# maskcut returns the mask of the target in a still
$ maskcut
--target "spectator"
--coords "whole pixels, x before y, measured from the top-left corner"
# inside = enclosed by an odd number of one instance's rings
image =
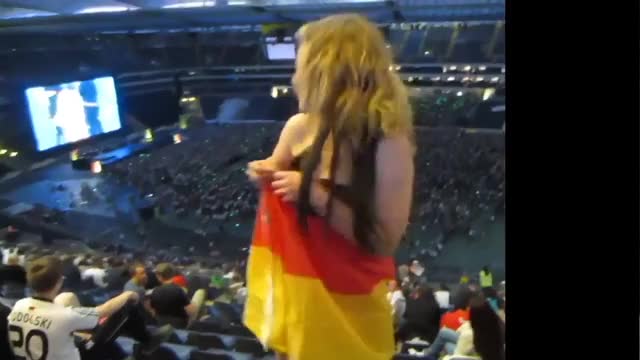
[[[126,292],[95,308],[65,307],[53,302],[61,290],[63,281],[63,266],[58,258],[47,256],[36,260],[32,263],[27,274],[28,283],[35,295],[21,300],[16,303],[8,317],[10,333],[9,337],[13,352],[17,357],[56,360],[103,359],[112,356],[118,357],[119,348],[112,342],[121,330],[126,332],[142,343],[141,353],[148,355],[170,336],[172,329],[168,327],[162,328],[153,335],[146,330],[144,323],[139,321],[131,307],[126,304],[130,301],[138,301],[137,295],[132,292]],[[97,326],[100,317],[109,317],[103,324],[96,328],[90,336],[90,341],[78,341],[77,347],[74,338],[74,332],[93,329]],[[38,336],[40,341],[19,341]]]
[[[400,326],[402,320],[405,314],[406,306],[406,300],[401,289],[400,288],[397,280],[390,280],[389,283],[389,291],[387,295],[387,298],[391,305],[392,309],[392,314],[394,325],[396,329]]]
[[[6,304],[5,304],[0,301],[0,359],[14,360],[14,356],[9,342],[8,325],[8,317],[11,312],[11,308]]]
[[[474,297],[471,302],[470,311],[470,327],[472,328],[473,346],[476,352],[482,360],[504,360],[505,356],[504,347],[505,343],[504,330],[504,323],[487,302],[478,297]],[[458,349],[453,353],[458,355]]]
[[[446,328],[441,329],[436,339],[425,354],[425,358],[430,360],[435,359],[444,349],[447,354],[442,360],[448,360],[458,356],[462,356],[474,359],[483,360],[504,360],[504,325],[496,313],[480,294],[475,294],[470,301],[470,320],[465,322],[456,332]]]
[[[180,287],[186,292],[188,291],[188,282],[186,277],[182,274],[178,274],[172,278],[172,283]]]
[[[438,332],[440,317],[440,310],[437,302],[431,289],[425,285],[419,285],[407,300],[407,304],[404,318],[405,320],[398,332],[398,339],[405,340],[415,337],[419,337],[431,343]]]
[[[79,289],[82,285],[82,278],[80,270],[77,265],[74,259],[71,255],[66,255],[61,258],[63,266],[63,275],[65,279],[64,284],[64,290]]]
[[[435,296],[437,301],[440,306],[440,308],[444,310],[448,310],[450,306],[450,293],[449,288],[445,285],[447,284],[442,283],[441,285],[440,283],[440,289],[434,293]]]
[[[12,299],[18,299],[24,297],[24,292],[26,285],[26,272],[23,267],[19,263],[20,260],[18,254],[9,254],[7,261],[7,265],[0,266],[0,295]]]
[[[486,291],[493,288],[493,275],[488,266],[484,266],[480,272],[479,274],[480,284],[481,288],[487,297]]]
[[[443,315],[441,321],[441,326],[455,331],[465,322],[469,320],[469,303],[474,293],[465,286],[461,286],[454,299],[454,307],[453,311],[448,312]]]
[[[103,267],[101,260],[94,260],[92,261],[86,260],[89,265],[87,269],[82,272],[81,276],[84,281],[88,280],[92,282],[96,286],[102,288],[106,288],[108,284],[107,284],[105,280],[106,272]]]
[[[460,279],[459,284],[464,285],[468,284],[470,280],[470,279],[467,273],[465,272],[461,275]]]
[[[410,261],[409,272],[410,285],[412,289],[422,284],[426,284],[427,281],[426,276],[426,270],[422,263],[417,259],[414,259]]]
[[[129,271],[130,277],[129,281],[124,285],[124,291],[131,291],[137,293],[140,299],[144,299],[145,295],[145,287],[148,279],[145,267],[141,264],[138,263],[131,266]]]
[[[127,281],[129,273],[128,268],[122,259],[118,257],[112,257],[107,261],[109,268],[105,272],[104,280],[107,285],[106,290],[119,290],[123,288]]]
[[[162,285],[152,290],[150,298],[150,305],[159,324],[170,324],[174,327],[179,328],[186,328],[191,317],[198,311],[196,305],[190,302],[184,290],[173,283],[173,279],[176,274],[175,268],[170,263],[161,263],[156,268],[155,272],[158,279]]]

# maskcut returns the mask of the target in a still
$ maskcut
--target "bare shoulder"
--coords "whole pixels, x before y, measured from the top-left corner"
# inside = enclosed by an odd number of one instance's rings
[[[290,117],[287,121],[284,127],[283,131],[299,133],[301,131],[305,129],[305,126],[308,122],[308,115],[304,113],[299,113]]]
[[[291,145],[298,143],[303,142],[302,138],[303,139],[307,137],[307,129],[309,129],[309,117],[307,114],[299,113],[289,118],[283,128],[280,137],[281,140]]]

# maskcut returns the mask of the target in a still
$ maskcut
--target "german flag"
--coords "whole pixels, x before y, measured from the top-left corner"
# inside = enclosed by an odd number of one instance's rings
[[[324,360],[331,359],[360,360],[390,360],[394,352],[394,344],[391,309],[386,297],[388,280],[394,279],[395,269],[393,258],[371,255],[329,228],[323,218],[309,217],[309,231],[305,234],[299,227],[295,208],[282,200],[267,186],[261,192],[247,272],[248,295],[245,307],[244,323],[258,337],[265,347],[287,354],[291,360]]]

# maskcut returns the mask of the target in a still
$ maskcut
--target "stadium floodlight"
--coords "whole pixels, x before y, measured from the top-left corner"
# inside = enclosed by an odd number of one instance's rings
[[[463,82],[467,82],[470,81],[470,77],[466,76],[468,77],[464,77],[462,80]]]
[[[471,66],[469,65],[468,65],[464,67],[464,71],[470,71],[471,70]]]
[[[485,71],[486,70],[486,66],[482,65],[483,66],[479,66],[479,70],[481,71]]]
[[[96,13],[117,12],[121,12],[140,9],[139,7],[127,6],[98,6],[96,7],[90,7],[79,10],[74,14],[87,14]]]
[[[401,70],[401,66],[400,65],[396,65],[395,68],[396,72],[397,71]]]
[[[506,69],[504,67],[501,69],[501,73],[503,73],[504,74]]]
[[[278,92],[278,88],[274,86],[273,88],[272,86],[271,93],[271,97],[274,98],[278,98],[279,93]]]
[[[458,91],[456,95],[459,97],[463,96],[463,92],[462,91]]]
[[[432,77],[431,80],[434,81],[439,81],[442,79],[438,76],[434,77]]]
[[[215,5],[215,1],[192,1],[188,2],[185,2],[166,5],[162,7],[168,9],[175,8],[187,8],[208,7],[213,6]]]
[[[18,154],[18,152],[12,152],[8,155],[11,157],[16,157]]]
[[[428,50],[424,52],[424,55],[430,55],[431,54],[430,51],[428,51]]]
[[[457,70],[457,66],[450,66],[449,69],[450,70],[454,71]]]
[[[454,81],[455,79],[455,77],[451,76],[452,77],[448,77],[447,80],[448,81]]]
[[[100,161],[98,160],[91,162],[91,172],[95,174],[101,173],[102,171],[102,166]]]
[[[9,151],[6,149],[0,149],[0,155],[3,155],[7,153]]]
[[[492,77],[491,80],[491,82],[497,82],[499,81],[499,77]]]
[[[477,76],[476,81],[481,82],[479,81],[484,81],[484,77],[480,77],[482,76],[478,77]]]
[[[414,81],[414,77],[410,76],[408,79],[409,82],[413,82]]]

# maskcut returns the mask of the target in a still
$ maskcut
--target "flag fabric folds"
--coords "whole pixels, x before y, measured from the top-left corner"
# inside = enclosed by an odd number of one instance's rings
[[[269,187],[264,187],[261,193],[247,270],[248,297],[245,306],[244,323],[266,347],[288,355],[291,360],[361,359],[390,360],[394,352],[394,341],[390,304],[386,301],[387,281],[394,278],[395,268],[393,257],[373,256],[329,228],[323,218],[313,216],[308,219],[308,232],[303,232],[298,225],[296,209],[291,205],[280,200]]]

